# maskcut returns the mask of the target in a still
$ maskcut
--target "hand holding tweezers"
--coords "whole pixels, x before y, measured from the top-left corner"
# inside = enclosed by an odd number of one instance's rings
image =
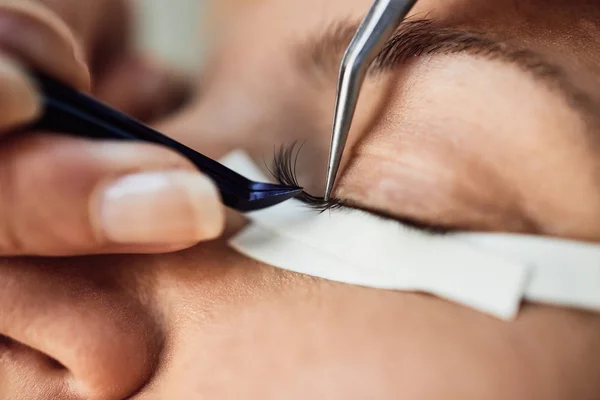
[[[42,95],[43,109],[42,117],[27,129],[42,131],[52,131],[96,139],[143,141],[166,146],[187,158],[214,181],[220,192],[223,203],[231,208],[244,212],[266,208],[278,204],[301,193],[302,188],[251,181],[211,159],[180,143],[150,128],[128,116],[84,94],[70,88],[46,76],[34,75]]]
[[[369,67],[393,33],[415,4],[417,0],[375,0],[367,15],[361,24],[345,53],[340,67],[332,136],[328,166],[325,196],[325,200],[330,199],[339,168],[361,89]]]

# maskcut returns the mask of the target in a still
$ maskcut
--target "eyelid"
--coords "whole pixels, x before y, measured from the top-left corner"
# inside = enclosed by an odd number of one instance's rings
[[[369,73],[376,74],[387,71],[407,62],[412,58],[424,55],[467,53],[475,57],[481,57],[494,61],[501,61],[515,66],[564,96],[568,104],[572,106],[574,110],[580,113],[594,131],[599,123],[597,112],[598,104],[593,93],[587,91],[575,84],[563,68],[550,62],[543,56],[535,51],[491,38],[488,34],[482,32],[461,30],[453,28],[439,26],[431,19],[405,20],[384,47],[372,65]]]
[[[314,196],[304,191],[296,198],[311,208],[319,212],[334,211],[348,209],[359,210],[384,219],[396,221],[402,224],[431,233],[442,234],[451,231],[448,227],[423,222],[406,217],[399,217],[390,215],[383,212],[367,208],[351,202],[336,198],[331,198],[327,201],[322,197]],[[299,154],[302,149],[302,145],[295,143],[287,147],[282,147],[275,153],[273,161],[269,170],[275,179],[281,184],[298,186],[296,170],[296,166]]]
[[[567,79],[562,69],[545,61],[540,55],[530,50],[519,48],[491,38],[480,32],[473,32],[438,26],[432,19],[420,19],[418,20],[408,20],[402,23],[371,66],[370,74],[375,74],[388,71],[407,62],[413,57],[425,55],[463,53],[488,59],[508,62],[531,74],[537,79],[541,79],[558,88],[569,97],[580,99],[585,98]],[[333,199],[326,203],[323,198],[303,193],[298,198],[321,213],[328,210],[348,208],[357,209],[385,218],[399,221],[404,224],[435,232],[447,232],[451,228],[429,223],[425,223],[405,217],[394,216],[340,199]],[[295,144],[289,147],[282,148],[276,153],[271,173],[280,183],[298,185],[295,170],[297,155],[300,150]],[[314,50],[312,63],[322,64],[323,60],[331,59],[331,46],[317,47],[316,57]],[[333,30],[334,35],[326,36],[324,43],[341,44],[348,33],[346,28]],[[348,26],[342,23],[342,27]],[[328,59],[324,53],[328,54]]]

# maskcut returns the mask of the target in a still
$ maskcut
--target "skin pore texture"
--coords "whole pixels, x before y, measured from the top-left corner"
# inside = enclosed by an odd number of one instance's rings
[[[182,251],[166,255],[108,256],[55,259],[5,259],[0,262],[0,399],[304,399],[493,399],[596,400],[600,391],[600,315],[527,303],[514,322],[504,322],[428,295],[352,287],[283,271],[248,259],[230,249],[225,242],[245,221],[231,212],[226,237]],[[592,1],[501,0],[492,2],[472,0],[420,0],[411,18],[429,18],[439,28],[482,33],[492,40],[533,52],[558,68],[582,102],[573,101],[556,85],[504,60],[461,52],[417,56],[370,77],[360,102],[336,196],[375,211],[449,228],[518,232],[600,242],[600,203],[598,129],[585,110],[597,103],[600,8]],[[184,111],[157,124],[159,129],[215,158],[233,149],[245,148],[259,161],[271,161],[274,147],[306,140],[298,163],[299,179],[314,195],[322,190],[335,88],[335,71],[319,54],[318,39],[337,26],[358,21],[371,3],[365,0],[222,1],[211,16],[223,21],[205,67],[199,72],[200,92]],[[331,56],[339,59],[341,46],[329,46]]]

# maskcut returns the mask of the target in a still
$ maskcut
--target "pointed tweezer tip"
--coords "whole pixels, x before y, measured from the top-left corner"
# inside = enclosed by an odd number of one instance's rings
[[[282,186],[274,185],[265,190],[252,192],[250,198],[246,200],[242,200],[238,199],[234,201],[234,204],[230,204],[233,208],[243,212],[257,211],[271,207],[282,203],[297,196],[303,192],[303,189],[298,187]]]
[[[272,206],[278,204],[293,198],[297,196],[303,192],[303,188],[299,187],[283,186],[280,188],[273,188],[273,189],[268,196],[272,202]]]
[[[271,197],[279,202],[275,203],[274,204],[274,205],[286,201],[295,197],[299,195],[303,192],[303,188],[297,187],[287,187],[287,188],[280,190],[274,191],[272,196]]]

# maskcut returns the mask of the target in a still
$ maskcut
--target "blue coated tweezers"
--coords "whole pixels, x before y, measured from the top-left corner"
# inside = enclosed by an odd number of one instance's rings
[[[46,76],[36,74],[35,78],[42,94],[43,108],[42,116],[29,129],[58,132],[94,139],[116,139],[149,142],[165,146],[188,158],[202,172],[211,178],[216,184],[220,192],[223,204],[242,213],[271,207],[292,198],[301,193],[302,188],[268,183],[255,182],[248,179],[204,155],[154,130],[134,119],[108,106],[93,98],[64,85]]]

